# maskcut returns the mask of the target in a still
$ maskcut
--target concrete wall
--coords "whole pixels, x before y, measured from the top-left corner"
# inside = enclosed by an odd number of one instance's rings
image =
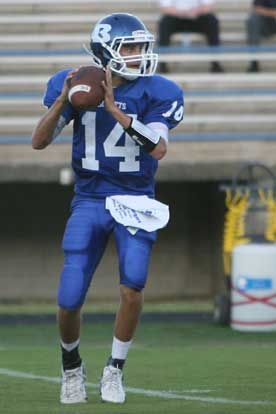
[[[218,191],[218,185],[214,183],[158,183],[156,190],[158,199],[170,205],[171,219],[169,226],[160,232],[153,252],[146,295],[148,299],[165,299],[195,297],[212,297],[223,280],[221,256],[221,238],[223,227],[224,203],[224,195]],[[63,259],[60,246],[64,227],[68,216],[70,200],[73,193],[72,187],[64,187],[54,184],[18,184],[1,184],[0,221],[1,225],[0,244],[1,265],[0,270],[0,301],[12,300],[55,300],[56,290]],[[89,299],[98,300],[107,299],[114,300],[117,296],[118,277],[116,253],[112,238],[104,258],[94,277],[93,289],[89,291]]]

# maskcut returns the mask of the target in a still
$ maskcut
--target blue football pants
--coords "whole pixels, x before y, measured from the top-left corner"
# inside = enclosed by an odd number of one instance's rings
[[[147,232],[143,230],[139,230],[134,236],[125,227],[114,220],[109,211],[105,209],[105,200],[93,199],[79,196],[75,196],[71,205],[71,215],[67,223],[62,244],[64,255],[64,264],[60,279],[58,294],[58,302],[59,306],[65,309],[72,310],[79,308],[83,304],[94,273],[104,253],[110,233],[114,234],[119,261],[119,266],[120,284],[141,291],[144,287],[146,283],[150,257],[152,246],[156,238],[156,232]]]

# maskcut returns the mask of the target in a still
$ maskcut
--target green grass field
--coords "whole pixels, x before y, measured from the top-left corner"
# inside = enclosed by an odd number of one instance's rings
[[[97,385],[103,366],[110,351],[112,332],[112,324],[108,322],[83,325],[81,352],[86,364],[88,379],[89,403],[70,406],[59,405],[59,389],[60,359],[56,327],[50,324],[45,324],[34,326],[1,326],[0,343],[0,414],[162,414],[275,414],[276,408],[276,333],[239,333],[227,328],[217,327],[207,323],[178,323],[148,322],[141,323],[125,369],[125,384],[127,388],[127,402],[123,405],[114,405],[100,402]]]

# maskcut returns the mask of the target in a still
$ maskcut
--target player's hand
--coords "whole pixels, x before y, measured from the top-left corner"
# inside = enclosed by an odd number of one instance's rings
[[[128,128],[131,122],[131,117],[127,115],[118,108],[115,103],[114,98],[113,90],[112,77],[111,71],[109,67],[107,67],[106,70],[106,80],[102,81],[102,85],[105,92],[105,96],[104,100],[105,104],[105,109],[122,125],[124,129]]]
[[[116,107],[114,100],[113,88],[112,81],[112,76],[111,71],[109,67],[107,67],[106,70],[106,77],[105,81],[102,82],[102,86],[103,86],[105,92],[105,96],[104,100],[105,104],[105,109],[109,112],[113,112]]]
[[[68,101],[68,95],[70,88],[71,84],[71,80],[73,76],[77,73],[80,68],[80,67],[74,69],[68,73],[63,85],[63,88],[60,97],[61,101],[62,99],[66,104]]]

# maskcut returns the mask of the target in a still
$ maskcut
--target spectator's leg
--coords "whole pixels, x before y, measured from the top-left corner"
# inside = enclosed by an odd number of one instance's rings
[[[211,14],[205,14],[200,16],[197,20],[198,20],[199,30],[200,32],[205,34],[207,39],[208,45],[211,46],[219,46],[220,44],[220,40],[219,35],[220,31],[219,22],[216,16],[215,15],[210,13]]]
[[[170,46],[170,40],[171,36],[175,33],[187,32],[191,31],[191,19],[184,19],[171,16],[165,14],[160,20],[158,25],[158,29],[159,45],[162,46]],[[168,68],[166,62],[160,62],[159,65],[159,71],[164,73],[168,72]]]
[[[265,23],[265,19],[264,16],[262,16],[256,13],[252,13],[247,21],[247,44],[251,46],[256,46],[260,44],[262,35],[263,35]]]
[[[165,15],[161,17],[161,18],[158,25],[158,31],[159,45],[162,46],[168,46],[170,43],[170,38],[171,36],[174,32],[174,20],[173,16]]]
[[[262,29],[262,35],[265,37],[269,37],[276,34],[276,19],[272,17],[264,17],[264,23]]]
[[[260,44],[262,36],[264,36],[266,23],[266,19],[265,17],[253,12],[249,17],[247,21],[247,44],[250,46],[257,46]],[[257,72],[260,70],[259,63],[255,60],[251,61],[247,69],[247,72],[251,72],[252,73]]]
[[[211,46],[219,46],[220,44],[220,30],[219,21],[215,15],[210,13],[211,14],[207,14],[201,15],[197,20],[196,18],[196,23],[198,28],[198,32],[202,33],[206,36],[208,45]],[[225,71],[219,62],[211,62],[210,72],[216,72],[218,73],[223,72]]]
[[[169,46],[170,42],[170,38],[173,33],[174,33],[174,17],[167,15],[163,15],[160,20],[158,26],[158,31],[159,45],[162,46]],[[159,71],[163,73],[167,73],[168,72],[168,68],[166,63],[165,62],[161,62],[160,64],[159,62]]]

